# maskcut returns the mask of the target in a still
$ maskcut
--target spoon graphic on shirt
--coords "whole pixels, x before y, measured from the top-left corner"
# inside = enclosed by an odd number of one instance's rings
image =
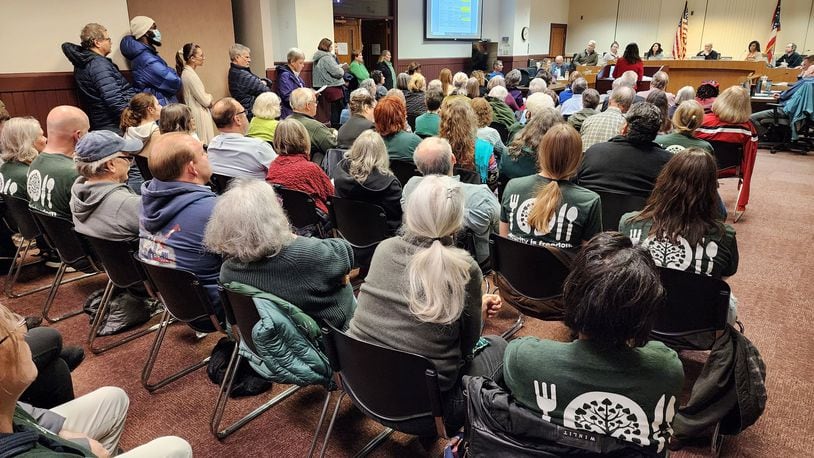
[[[570,207],[566,213],[565,217],[568,221],[568,226],[565,239],[566,242],[570,240],[574,223],[578,215],[578,211],[577,207]]]
[[[556,240],[561,240],[563,222],[567,207],[567,204],[563,204],[558,213],[557,228]]]
[[[718,247],[717,243],[713,241],[709,243],[706,247],[706,255],[709,259],[706,274],[710,276],[714,265],[713,261],[718,252]]]

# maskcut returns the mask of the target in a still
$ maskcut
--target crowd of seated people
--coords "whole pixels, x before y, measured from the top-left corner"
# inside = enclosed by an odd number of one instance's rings
[[[680,393],[683,372],[675,351],[648,340],[655,306],[661,294],[656,266],[676,268],[666,254],[679,247],[693,246],[682,270],[723,278],[736,273],[738,260],[734,228],[723,223],[710,139],[741,144],[753,162],[757,135],[749,122],[748,93],[737,87],[718,92],[716,84],[689,91],[667,94],[667,73],[656,73],[648,90],[636,92],[642,65],[635,42],[617,57],[617,44],[601,60],[617,60],[615,86],[601,109],[599,93],[574,71],[565,98],[548,89],[553,74],[564,78],[568,66],[558,57],[523,89],[519,70],[496,65],[492,74],[443,71],[430,82],[417,64],[406,73],[396,73],[387,50],[370,76],[359,51],[351,69],[361,85],[349,94],[346,121],[340,125],[347,69],[336,62],[332,40],[322,40],[314,57],[313,87],[328,87],[319,94],[299,77],[306,55],[295,47],[277,70],[277,93],[249,70],[250,49],[236,44],[230,51],[229,96],[215,100],[199,87],[181,89],[196,102],[176,103],[167,88],[203,84],[194,72],[203,62],[203,50],[192,42],[177,56],[181,78],[169,66],[164,87],[153,80],[163,61],[155,51],[161,35],[151,18],[136,17],[121,47],[136,68],[134,86],[117,76],[119,69],[98,60],[111,52],[106,28],[92,23],[82,30],[81,46],[66,44],[62,49],[73,62],[85,112],[73,106],[57,106],[47,116],[48,140],[35,119],[18,117],[8,120],[0,137],[2,193],[28,199],[31,209],[71,220],[79,234],[116,241],[138,242],[138,255],[143,261],[193,272],[205,288],[219,318],[224,320],[217,282],[238,282],[288,301],[319,322],[326,322],[363,340],[425,356],[438,368],[447,430],[456,433],[466,421],[463,375],[489,377],[514,395],[519,403],[556,425],[579,425],[565,405],[606,390],[645,410],[636,444],[662,449],[669,437],[671,414],[650,418],[661,397],[672,403]],[[16,315],[0,307],[0,354],[8,366],[27,372],[24,379],[0,375],[12,387],[1,400],[14,415],[14,433],[42,424],[40,447],[69,447],[60,441],[71,440],[99,455],[115,450],[127,410],[127,396],[113,388],[91,393],[82,410],[65,407],[73,397],[69,372],[78,357],[62,351],[41,358],[33,339],[21,339]],[[499,295],[482,294],[482,265],[489,259],[489,237],[495,235],[562,252],[571,272],[556,313],[578,338],[567,344],[526,337],[509,343],[497,336],[481,336],[484,322],[515,297],[501,286]],[[367,254],[370,267],[356,298],[349,278],[360,253],[331,231],[331,196],[378,205],[386,215],[387,238]],[[642,211],[623,216],[620,234],[602,233],[602,192],[633,195],[648,199]],[[292,227],[275,186],[304,193],[313,199],[321,227],[317,232]],[[112,429],[73,431],[72,417],[87,415],[88,403],[114,403]],[[42,393],[28,360],[50,376],[51,395],[34,407],[55,407],[50,414],[15,402],[39,398],[26,394],[30,384]],[[562,401],[555,410],[539,407],[535,390],[546,384],[560,386]],[[392,160],[411,162],[419,175],[402,184],[389,167]],[[165,438],[164,455],[188,453],[189,445],[177,438]],[[234,179],[218,196],[209,186],[213,173]],[[634,388],[617,393],[618,381],[600,375],[614,370]],[[328,176],[325,159],[334,148],[345,150]],[[143,177],[132,159],[145,157],[152,178]],[[636,284],[642,294],[626,299],[615,292]],[[458,247],[465,232],[475,236],[471,252]],[[623,318],[610,319],[614,305],[627,307]],[[599,61],[593,41],[582,57]],[[117,100],[115,106],[92,103],[95,96]],[[551,358],[553,366],[533,364],[540,354]],[[89,64],[107,80],[91,79]],[[605,278],[610,268],[621,270],[619,277]],[[44,239],[37,244],[46,256],[50,247]],[[619,360],[647,362],[620,366]],[[736,318],[734,297],[729,322]]]

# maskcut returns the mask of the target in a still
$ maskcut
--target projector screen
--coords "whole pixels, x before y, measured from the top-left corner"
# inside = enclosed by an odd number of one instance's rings
[[[483,0],[425,0],[425,40],[461,40],[472,41],[481,39],[482,6]]]

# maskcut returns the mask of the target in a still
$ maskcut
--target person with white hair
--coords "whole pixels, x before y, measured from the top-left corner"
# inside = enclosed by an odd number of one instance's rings
[[[547,87],[547,84],[544,79],[540,78],[533,78],[529,83],[528,90],[528,94],[531,95],[535,93],[544,91]]]
[[[578,65],[594,66],[598,65],[598,54],[595,50],[596,46],[596,40],[589,40],[584,51],[578,53],[574,58],[573,64]]]
[[[243,107],[246,111],[246,115],[249,120],[253,117],[252,108],[256,97],[262,93],[270,91],[269,85],[259,77],[251,72],[250,66],[251,62],[251,49],[237,42],[229,48],[230,68],[228,74],[228,80],[229,92]]]
[[[493,112],[493,122],[504,126],[507,132],[516,121],[514,113],[505,100],[509,95],[505,87],[497,85],[490,89],[488,94],[485,98],[491,105]],[[502,80],[503,78],[497,77],[493,79],[498,78]]]
[[[475,243],[475,258],[481,264],[489,259],[489,235],[497,232],[500,209],[498,200],[494,193],[484,184],[473,184],[460,182],[460,176],[453,175],[456,162],[450,143],[446,139],[439,137],[430,137],[423,140],[418,146],[414,154],[414,160],[417,168],[422,176],[413,176],[404,186],[401,201],[402,209],[406,206],[407,198],[425,177],[433,175],[450,176],[460,183],[460,188],[464,195],[465,207],[463,227],[474,235]]]
[[[681,103],[688,100],[695,100],[696,94],[696,89],[692,86],[684,86],[678,90],[675,96],[674,105],[668,109],[668,115],[671,118]]]
[[[506,88],[514,101],[517,108],[515,111],[524,105],[524,100],[522,92],[519,88],[522,79],[522,75],[518,69],[513,69],[505,76]]]
[[[276,74],[277,78],[276,91],[280,98],[281,102],[281,108],[279,116],[281,120],[290,116],[293,111],[290,104],[290,98],[291,94],[295,89],[305,87],[305,84],[300,75],[305,65],[305,54],[300,48],[290,48],[287,54],[287,63],[276,66]]]
[[[650,83],[650,89],[646,91],[641,91],[637,92],[637,96],[647,99],[650,94],[655,91],[663,91],[666,95],[669,107],[675,106],[675,95],[666,91],[666,88],[669,83],[669,76],[667,72],[659,71],[652,76]]]
[[[455,246],[455,237],[462,229],[465,210],[465,199],[459,183],[449,176],[432,175],[424,177],[407,198],[403,234],[381,242],[374,253],[370,272],[358,297],[358,305],[350,324],[349,333],[355,337],[371,343],[424,356],[433,362],[437,371],[443,406],[444,422],[448,431],[457,431],[465,422],[466,406],[461,380],[464,375],[475,376],[500,377],[506,341],[497,336],[489,336],[482,339],[486,346],[476,351],[484,321],[497,313],[501,306],[500,296],[481,293],[483,277],[479,266],[469,253]]]
[[[635,93],[633,89],[627,86],[621,86],[618,88],[614,89],[609,98],[609,104],[608,109],[596,115],[590,117],[583,122],[580,132],[583,140],[583,152],[591,146],[598,143],[604,142],[620,134],[622,128],[626,123],[624,115],[633,104]]]
[[[279,96],[273,92],[264,92],[257,97],[253,106],[254,117],[250,120],[247,136],[265,141],[270,144],[273,142],[274,134],[277,125],[281,119],[282,107],[282,102]]]
[[[703,45],[703,49],[695,55],[699,57],[704,57],[705,60],[717,60],[721,57],[719,53],[713,49],[713,44],[710,42],[708,42]]]
[[[546,108],[555,108],[555,103],[551,96],[546,93],[538,92],[529,96],[525,104],[525,109],[521,112],[520,120],[511,125],[508,131],[508,141],[510,142],[519,131],[526,125],[533,114],[534,113]]]
[[[452,81],[453,89],[450,95],[460,95],[467,96],[467,85],[469,78],[466,73],[462,72],[458,72],[453,75]]]
[[[337,143],[336,136],[336,131],[329,128],[321,122],[315,119],[318,104],[317,95],[313,89],[307,88],[299,88],[292,92],[290,103],[294,112],[289,118],[294,119],[301,123],[306,129],[309,135],[311,143],[311,148],[310,153],[311,161],[317,164],[321,164],[324,157],[328,150],[336,147]]]
[[[27,188],[27,176],[30,164],[46,146],[47,141],[40,124],[34,117],[14,117],[5,122],[4,127],[0,134],[0,158],[2,162],[0,166],[0,194],[18,197],[27,200],[29,199]]]
[[[291,226],[272,186],[260,180],[238,179],[232,182],[227,190],[217,201],[205,230],[203,242],[207,249],[224,257],[219,276],[221,283],[238,282],[272,294],[296,306],[314,319],[323,320],[344,330],[354,313],[355,303],[352,288],[347,278],[353,264],[353,250],[348,242],[340,238],[324,239],[298,236],[291,232]]]

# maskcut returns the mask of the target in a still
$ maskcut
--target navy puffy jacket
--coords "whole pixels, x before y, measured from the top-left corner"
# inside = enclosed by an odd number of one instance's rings
[[[153,94],[162,106],[177,102],[176,94],[181,87],[181,80],[174,69],[170,68],[166,63],[157,53],[155,49],[136,40],[130,35],[125,35],[122,40],[120,46],[123,55],[129,60],[136,89],[140,92],[145,92]]]
[[[252,107],[257,96],[264,92],[270,91],[270,89],[259,77],[252,73],[248,67],[239,66],[231,62],[228,77],[228,83],[231,96],[237,100],[246,110],[247,118],[251,119],[252,115]]]
[[[74,66],[74,76],[78,89],[80,104],[87,114],[90,122],[91,130],[107,130],[118,131],[122,112],[136,92],[120,72],[118,68],[111,60],[92,51],[71,43],[63,43],[62,50],[65,55]]]

